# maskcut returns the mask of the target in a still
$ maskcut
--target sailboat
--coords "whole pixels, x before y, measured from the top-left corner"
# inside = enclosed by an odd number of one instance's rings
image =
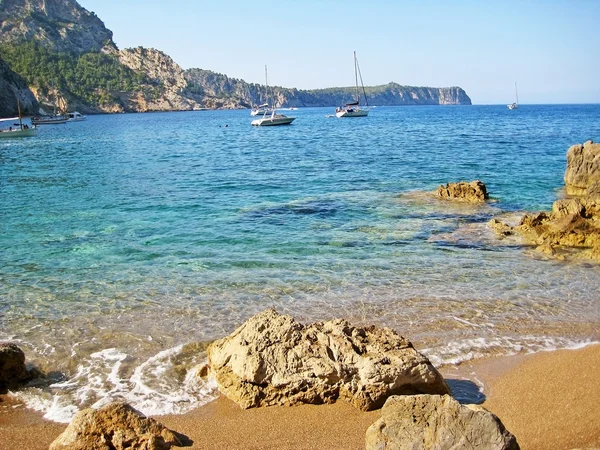
[[[363,117],[367,116],[369,112],[367,99],[358,62],[356,55],[354,51],[354,68],[355,74],[356,96],[356,100],[353,102],[347,103],[342,107],[336,108],[336,115],[338,118],[345,117]],[[359,76],[365,102],[365,108],[360,108],[360,94],[358,82]]]
[[[518,97],[517,84],[515,81],[515,88],[516,102],[508,105],[507,106],[510,110],[517,109],[518,107]]]
[[[13,122],[17,120],[19,121],[19,124],[15,123],[7,129],[0,130],[0,138],[25,137],[34,136],[36,130],[34,126],[30,127],[26,124],[24,126],[22,119],[19,100],[17,98],[18,113],[18,117],[12,118],[0,119],[0,122]],[[13,126],[17,127],[19,128],[13,128]]]
[[[264,106],[265,106],[262,118],[253,120],[251,123],[252,126],[267,126],[288,125],[292,123],[295,119],[295,117],[289,117],[282,114],[278,114],[275,107],[270,108],[268,102],[269,93],[268,86],[267,66],[265,66],[266,94],[267,98],[267,102]]]

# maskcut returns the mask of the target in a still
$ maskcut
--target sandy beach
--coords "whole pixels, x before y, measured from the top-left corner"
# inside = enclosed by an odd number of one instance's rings
[[[506,426],[516,437],[523,450],[561,450],[600,447],[600,382],[600,344],[577,350],[563,350],[523,356],[503,357],[467,364],[441,371],[447,379],[464,378],[483,384],[486,398],[483,406],[498,415]],[[277,407],[243,410],[222,396],[217,400],[185,415],[156,417],[165,425],[189,437],[194,443],[191,448],[204,449],[230,448],[251,449],[363,449],[365,430],[380,416],[378,411],[362,413],[343,401],[332,405],[308,405],[296,407]],[[0,450],[25,449],[45,449],[66,426],[45,421],[39,414],[26,409],[9,397],[2,395],[0,405]]]

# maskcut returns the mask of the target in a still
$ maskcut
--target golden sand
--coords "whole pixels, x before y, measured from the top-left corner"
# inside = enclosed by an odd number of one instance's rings
[[[523,450],[563,450],[582,448],[600,447],[600,344],[578,350],[565,350],[525,356],[498,358],[461,367],[461,371],[484,383],[486,397],[484,406],[501,418],[507,429],[514,434]],[[287,407],[276,407],[242,410],[225,397],[184,415],[155,417],[170,428],[184,434],[194,441],[192,449],[364,449],[364,436],[369,425],[378,419],[379,411],[365,413],[356,410],[345,402],[330,405]],[[26,409],[3,395],[0,404],[0,450],[29,449],[45,449],[66,426],[45,421],[39,414]]]

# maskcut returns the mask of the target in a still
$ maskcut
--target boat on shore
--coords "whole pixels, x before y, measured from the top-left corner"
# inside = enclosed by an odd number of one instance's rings
[[[347,117],[367,117],[369,112],[368,103],[365,90],[356,54],[354,51],[354,67],[355,75],[356,97],[355,101],[347,103],[343,106],[336,108],[336,115],[338,118]],[[360,104],[359,77],[365,103],[365,107],[361,108]]]
[[[518,97],[517,84],[515,81],[515,90],[516,102],[507,105],[508,109],[511,110],[517,109],[519,105],[518,104]]]

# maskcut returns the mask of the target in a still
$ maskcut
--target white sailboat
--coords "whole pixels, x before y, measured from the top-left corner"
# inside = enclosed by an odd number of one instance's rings
[[[26,124],[23,124],[20,107],[20,104],[17,98],[18,113],[18,117],[12,118],[0,119],[0,123],[5,122],[14,122],[18,119],[18,123],[14,123],[6,129],[0,129],[0,139],[4,138],[23,137],[27,137],[34,136],[36,131],[35,126],[30,127]]]
[[[516,102],[511,104],[507,105],[508,109],[512,110],[518,108],[518,97],[517,84],[515,81],[515,90]]]
[[[267,102],[264,106],[265,106],[262,118],[253,120],[251,123],[252,126],[267,126],[288,125],[292,123],[295,119],[295,117],[289,117],[282,114],[278,114],[274,105],[272,108],[269,107],[268,100],[269,95],[268,84],[267,68],[265,65],[266,94],[267,96]]]
[[[338,118],[345,117],[363,117],[367,116],[369,112],[368,103],[357,58],[356,56],[356,52],[354,52],[354,65],[355,77],[356,95],[356,99],[354,102],[348,103],[341,107],[336,108],[336,115]],[[360,94],[358,82],[359,76],[365,102],[365,108],[360,108]]]

